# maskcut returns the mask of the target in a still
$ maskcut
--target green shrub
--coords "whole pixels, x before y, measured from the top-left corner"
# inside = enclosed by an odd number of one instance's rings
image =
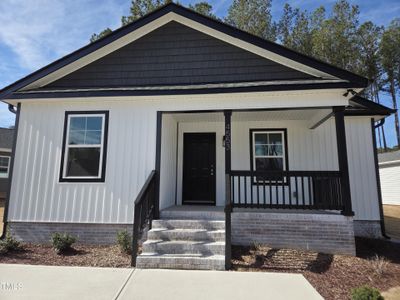
[[[354,300],[384,300],[383,296],[381,296],[380,291],[375,288],[374,288],[367,286],[363,286],[358,288],[352,289],[351,294],[351,299]]]
[[[57,232],[52,235],[51,240],[52,245],[57,254],[61,254],[67,250],[71,249],[72,244],[74,244],[77,240],[75,237],[69,234],[65,233],[59,233]]]
[[[130,254],[132,250],[132,238],[128,232],[126,231],[128,230],[122,230],[124,231],[119,231],[117,234],[117,242],[121,251],[127,254]]]
[[[3,240],[0,240],[0,254],[4,254],[10,252],[10,251],[14,251],[23,250],[23,247],[20,242],[15,239],[8,230],[5,237]]]

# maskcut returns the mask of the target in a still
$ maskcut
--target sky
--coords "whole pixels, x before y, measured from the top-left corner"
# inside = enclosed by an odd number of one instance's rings
[[[107,27],[114,29],[119,28],[121,16],[129,13],[130,0],[0,0],[0,89],[63,56],[87,44],[91,35],[102,30]],[[361,22],[370,20],[379,25],[386,25],[394,18],[400,16],[400,1],[396,0],[379,1],[375,0],[358,0],[349,2],[360,6],[360,18]],[[323,4],[329,11],[335,0],[295,0],[291,1],[273,0],[272,12],[274,19],[279,19],[284,5],[287,1],[293,6],[311,11]],[[8,127],[14,124],[14,115],[9,113],[5,104],[0,103],[0,127]],[[210,0],[215,14],[220,17],[225,16],[231,0]],[[393,116],[388,121],[387,132],[389,144],[394,144]],[[179,2],[186,6],[201,1],[180,0]],[[383,94],[383,103],[390,105],[390,99]]]

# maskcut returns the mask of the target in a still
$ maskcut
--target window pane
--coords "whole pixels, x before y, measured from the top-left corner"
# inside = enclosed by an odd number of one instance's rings
[[[100,152],[100,148],[70,148],[68,151],[66,174],[67,177],[84,177],[88,176],[95,177],[99,176]]]
[[[95,117],[87,117],[87,130],[96,130],[101,131],[102,127],[102,117],[97,116]]]
[[[85,144],[101,144],[101,131],[86,131]]]
[[[255,145],[255,155],[258,156],[267,156],[268,154],[268,146],[266,145]]]
[[[283,149],[282,145],[269,145],[269,155],[272,156],[282,156],[283,154]]]
[[[282,134],[278,133],[269,133],[269,144],[277,144],[282,145]]]
[[[256,170],[259,171],[279,171],[283,170],[283,159],[281,158],[256,158]]]
[[[86,126],[86,117],[71,117],[70,120],[70,130],[85,130]]]
[[[268,134],[266,133],[255,133],[255,142],[256,146],[258,144],[267,144],[268,142]]]
[[[9,157],[0,157],[0,167],[3,167],[8,168],[9,161]]]
[[[69,144],[72,145],[80,144],[84,144],[85,138],[85,131],[72,131],[71,129],[69,136]]]

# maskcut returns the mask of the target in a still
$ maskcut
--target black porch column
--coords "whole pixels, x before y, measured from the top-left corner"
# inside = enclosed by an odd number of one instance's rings
[[[232,110],[224,110],[225,124],[225,177],[226,190],[225,213],[225,267],[228,271],[231,267],[231,214],[232,210],[231,201],[231,179],[230,175],[231,167],[231,120]]]
[[[156,182],[154,210],[154,219],[159,219],[160,213],[159,200],[160,202],[160,177],[161,155],[161,146],[162,124],[162,112],[158,111],[157,113],[156,138],[156,156],[155,160],[156,174],[156,178],[155,182]]]
[[[352,216],[355,214],[352,210],[351,196],[349,176],[348,163],[345,127],[344,114],[345,106],[341,106],[339,107],[334,107],[333,110],[335,117],[337,143],[338,157],[339,169],[341,176],[341,189],[342,199],[344,207],[342,214],[346,216]]]

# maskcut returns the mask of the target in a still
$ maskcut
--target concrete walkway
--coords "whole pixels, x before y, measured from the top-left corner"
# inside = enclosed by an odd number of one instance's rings
[[[323,299],[302,275],[296,274],[266,273],[225,272],[217,271],[197,271],[122,269],[74,267],[60,267],[0,264],[0,299],[89,299],[110,299],[127,300],[136,299],[143,300],[162,299],[166,300],[195,299],[219,300],[224,299],[234,300],[239,299],[272,299],[277,300],[282,299]]]

